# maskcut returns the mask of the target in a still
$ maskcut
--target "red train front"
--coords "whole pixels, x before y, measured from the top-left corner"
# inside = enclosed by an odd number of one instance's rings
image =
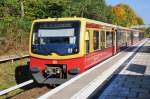
[[[108,25],[100,22],[94,23],[95,21],[90,20],[82,18],[53,18],[51,19],[45,19],[35,20],[33,23],[30,35],[30,46],[29,50],[30,58],[29,66],[30,64],[30,69],[34,78],[38,83],[49,84],[60,84],[73,77],[76,75],[81,73],[90,68],[96,64],[109,57],[116,53],[116,52],[118,48],[117,46],[115,32],[112,28],[116,28],[112,25]],[[125,40],[123,43],[127,43]]]

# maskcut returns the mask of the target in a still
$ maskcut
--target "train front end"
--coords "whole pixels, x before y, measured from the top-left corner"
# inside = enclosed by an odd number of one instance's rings
[[[30,69],[34,79],[39,83],[46,84],[60,84],[71,78],[76,75],[84,71],[84,64],[83,49],[79,46],[83,45],[81,41],[82,41],[81,36],[82,38],[81,31],[82,33],[81,26],[81,21],[76,19],[77,20],[69,19],[70,20],[62,19],[41,19],[39,20],[35,20],[32,25],[30,36],[30,44],[29,49],[30,59],[29,63]]]

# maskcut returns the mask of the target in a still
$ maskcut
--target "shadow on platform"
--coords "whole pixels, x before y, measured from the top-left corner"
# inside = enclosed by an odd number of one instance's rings
[[[150,94],[149,92],[150,88],[149,84],[150,86],[150,75],[129,75],[119,74],[114,76],[116,77],[110,81],[109,80],[109,84],[106,84],[102,86],[100,86],[92,93],[93,94],[89,96],[88,99],[120,99],[119,97],[123,97],[121,99],[124,98],[122,99],[127,99],[131,98],[136,99],[150,99]]]
[[[128,99],[131,94],[132,97],[132,93],[136,93],[135,99],[139,98],[142,99],[149,99],[150,95],[150,93],[142,93],[144,89],[144,92],[146,92],[145,89],[150,91],[150,75],[145,75],[145,74],[147,67],[147,66],[139,64],[130,64],[128,68],[126,70],[133,73],[134,74],[119,74],[119,73],[129,62],[136,54],[135,52],[134,54],[129,57],[115,72],[113,75],[114,76],[109,77],[106,82],[102,83],[104,84],[100,86],[87,98],[90,99],[119,99],[116,97],[121,97],[119,96],[124,95],[123,97],[126,99]],[[142,46],[138,51],[138,52],[145,53],[149,53],[150,51],[148,46]],[[134,51],[132,50],[136,47],[132,47],[127,50],[123,50],[125,51],[129,51],[127,52]],[[110,88],[111,90],[105,93],[105,90],[109,90]],[[112,87],[113,85],[117,86],[113,88]],[[103,96],[102,98],[98,98],[101,96]],[[124,90],[124,89],[128,89],[129,90]],[[127,92],[128,91],[130,92]],[[117,92],[119,93],[116,93]],[[126,93],[123,93],[124,92]]]
[[[146,70],[146,66],[145,65],[135,64],[130,64],[130,66],[126,69],[129,71],[137,73],[144,74]]]

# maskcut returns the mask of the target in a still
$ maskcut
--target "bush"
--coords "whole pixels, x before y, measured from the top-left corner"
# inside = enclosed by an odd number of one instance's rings
[[[25,32],[29,32],[30,30],[31,25],[31,21],[29,21],[26,19],[20,18],[22,19],[17,20],[17,25],[21,30],[22,28]]]

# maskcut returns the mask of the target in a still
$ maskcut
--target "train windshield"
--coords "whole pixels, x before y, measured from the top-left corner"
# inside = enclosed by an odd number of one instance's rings
[[[40,22],[34,23],[32,34],[32,52],[36,54],[47,55],[51,55],[49,54],[55,53],[59,55],[64,55],[75,54],[79,52],[79,39],[80,25],[80,21],[58,21],[56,22]]]

